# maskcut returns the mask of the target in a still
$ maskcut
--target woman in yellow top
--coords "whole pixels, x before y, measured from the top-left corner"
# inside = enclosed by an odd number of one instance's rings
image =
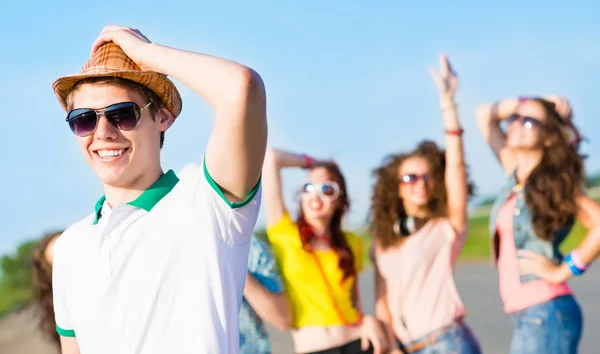
[[[362,241],[355,235],[342,231],[342,218],[350,206],[344,178],[337,164],[331,161],[324,162],[312,160],[309,156],[268,149],[263,168],[263,193],[267,216],[267,233],[274,255],[279,266],[286,291],[292,305],[292,335],[296,353],[348,354],[361,353],[383,353],[387,350],[385,333],[377,320],[370,316],[363,316],[360,311],[360,301],[358,295],[357,277],[362,268]],[[283,201],[280,170],[287,167],[296,167],[309,169],[308,176],[299,184],[300,204],[299,216],[293,221]]]

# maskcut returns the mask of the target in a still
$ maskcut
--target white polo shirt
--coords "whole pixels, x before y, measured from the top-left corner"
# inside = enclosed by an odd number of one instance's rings
[[[178,177],[170,170],[133,202],[118,205],[112,210],[103,197],[96,203],[96,212],[67,229],[57,241],[54,250],[53,283],[57,331],[63,336],[75,336],[82,354],[134,354],[239,353],[238,315],[244,288],[250,240],[259,212],[260,202],[260,182],[243,203],[229,203],[206,169],[205,165],[192,164],[185,167]]]

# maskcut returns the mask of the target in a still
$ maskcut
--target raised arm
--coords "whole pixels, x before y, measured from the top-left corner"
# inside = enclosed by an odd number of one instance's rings
[[[209,103],[216,110],[216,121],[208,143],[205,160],[208,171],[230,202],[237,202],[245,199],[259,181],[267,142],[266,97],[263,83],[259,75],[250,68],[231,61],[202,54],[175,49],[152,43],[138,31],[130,28],[107,26],[91,48],[93,52],[104,42],[114,42],[122,48],[124,52],[144,70],[153,71],[165,74],[183,82]]]
[[[287,211],[284,201],[283,194],[281,176],[281,168],[294,167],[307,168],[314,160],[306,155],[301,155],[270,148],[268,147],[263,167],[263,198],[266,208],[267,226],[276,225]]]
[[[477,110],[476,115],[479,129],[483,137],[491,148],[502,166],[507,175],[512,173],[516,167],[515,153],[506,144],[506,136],[500,126],[500,121],[504,120],[514,113],[519,104],[519,98],[514,98],[492,103],[480,105]]]
[[[440,102],[444,123],[446,138],[446,154],[445,180],[447,195],[447,200],[448,216],[453,227],[457,233],[464,233],[467,224],[468,212],[468,183],[464,156],[462,135],[463,131],[460,124],[456,104],[454,100],[455,93],[458,87],[458,78],[456,74],[453,70],[446,56],[442,55],[440,58],[440,74],[433,69],[430,70],[437,86],[440,91]]]

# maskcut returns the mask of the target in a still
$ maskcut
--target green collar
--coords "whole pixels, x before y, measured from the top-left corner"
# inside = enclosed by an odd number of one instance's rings
[[[162,176],[136,199],[126,204],[143,209],[149,212],[160,200],[170,192],[179,181],[179,180],[175,173],[171,170],[170,170]],[[97,202],[95,206],[95,218],[93,224],[97,224],[100,218],[102,208],[106,198],[104,194]]]

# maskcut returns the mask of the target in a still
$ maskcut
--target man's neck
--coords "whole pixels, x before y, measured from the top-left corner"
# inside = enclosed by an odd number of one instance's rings
[[[104,189],[106,200],[111,208],[113,208],[120,204],[131,202],[137,198],[160,178],[161,178],[164,173],[160,167],[151,173],[146,173],[140,176],[126,185],[121,187],[117,187],[105,184]]]

